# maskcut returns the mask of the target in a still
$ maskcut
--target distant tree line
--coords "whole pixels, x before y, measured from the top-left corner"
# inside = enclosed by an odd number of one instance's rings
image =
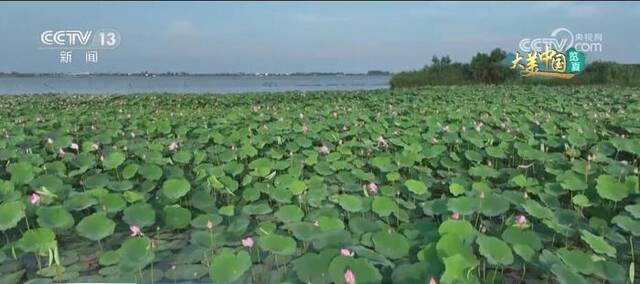
[[[478,53],[472,58],[470,63],[462,63],[452,62],[449,56],[438,57],[434,55],[430,63],[419,70],[401,72],[394,75],[390,82],[391,88],[404,88],[434,85],[496,84],[540,84],[555,85],[612,84],[630,86],[640,86],[640,64],[620,64],[612,62],[594,62],[586,66],[585,71],[568,80],[564,79],[529,77],[520,76],[519,71],[512,69],[503,63],[507,55],[503,50],[496,48],[488,54]]]

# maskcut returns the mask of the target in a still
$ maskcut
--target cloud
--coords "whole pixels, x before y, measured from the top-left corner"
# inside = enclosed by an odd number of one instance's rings
[[[346,22],[351,20],[351,18],[349,17],[324,16],[323,15],[303,14],[296,14],[295,16],[294,14],[294,19],[300,22],[305,23],[329,23]]]

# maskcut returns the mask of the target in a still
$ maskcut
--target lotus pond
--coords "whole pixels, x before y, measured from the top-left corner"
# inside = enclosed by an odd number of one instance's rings
[[[640,232],[640,197],[638,171],[640,164],[640,90],[614,87],[438,87],[416,90],[249,94],[221,96],[193,95],[70,96],[5,96],[0,98],[0,283],[99,282],[170,282],[183,280],[246,283],[630,283],[639,281],[635,268]]]

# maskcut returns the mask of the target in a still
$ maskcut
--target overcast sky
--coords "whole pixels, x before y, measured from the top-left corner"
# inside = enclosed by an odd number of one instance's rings
[[[555,28],[566,27],[574,33],[602,33],[602,53],[587,53],[587,60],[601,59],[629,63],[640,63],[640,2],[343,2],[118,2],[69,2],[21,3],[1,2],[0,7],[0,71],[41,72],[136,72],[147,70],[152,72],[181,71],[197,73],[232,72],[300,72],[325,71],[365,72],[372,69],[396,71],[421,68],[434,55],[450,55],[454,61],[467,62],[478,51],[487,52],[496,46],[514,52],[522,38],[548,37]],[[72,64],[60,64],[59,51],[41,49],[40,34],[47,30],[96,30],[102,28],[113,28],[123,36],[120,46],[116,50],[99,51],[99,63],[86,64],[82,51],[74,51]]]

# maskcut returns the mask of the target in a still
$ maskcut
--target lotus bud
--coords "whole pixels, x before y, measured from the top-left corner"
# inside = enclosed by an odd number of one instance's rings
[[[341,255],[344,256],[354,256],[354,252],[353,252],[347,248],[342,248],[340,251]]]
[[[131,233],[131,236],[141,236],[143,235],[139,226],[135,225],[131,225],[129,229],[130,229]]]
[[[351,268],[349,268],[345,271],[344,275],[344,279],[347,284],[355,284],[356,282],[355,276]]]
[[[41,200],[41,196],[35,192],[31,194],[30,199],[30,203],[34,205],[38,204]]]
[[[178,147],[178,146],[177,142],[173,141],[173,143],[172,141],[168,147],[169,150],[171,151],[175,151]]]
[[[515,219],[517,224],[522,225],[527,223],[527,219],[524,215],[520,214],[518,215],[516,215]]]
[[[242,238],[242,242],[241,240],[243,246],[249,248],[253,247],[254,243],[254,239],[251,237],[247,237],[243,239]]]
[[[369,192],[370,193],[374,194],[378,192],[378,188],[377,184],[373,182],[369,182],[367,185],[367,188]]]
[[[458,212],[454,212],[451,214],[451,218],[457,220],[461,219],[460,218],[460,214]]]

